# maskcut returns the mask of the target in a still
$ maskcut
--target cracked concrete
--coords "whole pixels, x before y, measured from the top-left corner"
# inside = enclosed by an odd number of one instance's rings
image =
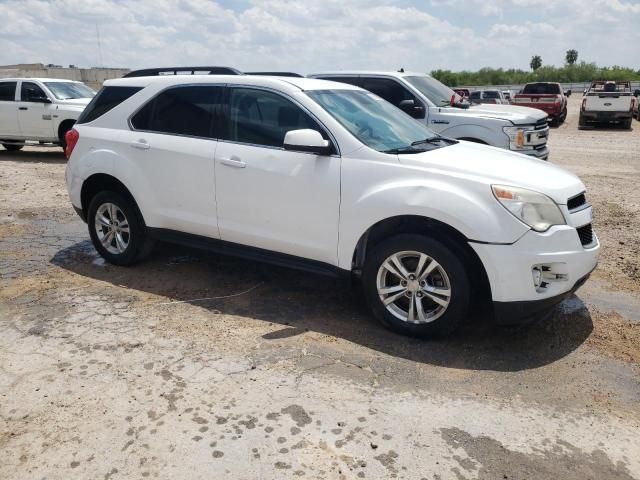
[[[404,338],[385,331],[371,320],[356,294],[342,291],[329,279],[166,245],[161,247],[147,263],[128,269],[101,263],[87,238],[86,227],[74,214],[65,195],[63,179],[64,159],[58,151],[0,152],[0,464],[1,479],[233,478],[402,479],[640,479],[640,435],[637,285],[633,277],[634,247],[620,246],[621,264],[608,255],[588,284],[544,321],[525,329],[499,330],[490,328],[483,312],[472,313],[464,330],[454,338],[436,342]],[[597,156],[580,158],[597,166],[575,165],[571,132],[564,126],[552,131],[553,160],[589,172],[586,179],[597,216],[603,200],[602,182],[615,181],[621,170],[638,180],[640,128],[624,133],[631,144],[603,167]],[[637,226],[638,194],[628,191],[628,221]],[[600,219],[599,234],[610,245],[619,228]],[[587,132],[594,145],[604,136],[623,132]]]

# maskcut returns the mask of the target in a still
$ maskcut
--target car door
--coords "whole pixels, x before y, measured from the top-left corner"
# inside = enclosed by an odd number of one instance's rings
[[[229,87],[225,129],[216,151],[216,190],[220,236],[227,241],[337,265],[337,254],[341,158],[337,155],[324,155],[286,150],[282,147],[286,131],[309,128],[319,131],[328,139],[327,133],[312,116],[298,104],[276,92],[253,87]]]
[[[21,137],[29,139],[57,139],[57,133],[55,131],[53,117],[56,111],[49,98],[42,88],[37,83],[26,81],[21,81],[20,90],[20,99],[18,107],[18,122],[20,129]]]
[[[224,87],[219,85],[176,85],[160,92],[131,117],[132,130],[124,133],[127,153],[135,169],[131,174],[147,213],[151,227],[173,230],[219,239],[217,226],[214,172],[214,156],[217,143],[214,130],[216,116],[219,111]]]
[[[16,100],[16,95],[17,81],[0,81],[0,139],[13,139],[16,137],[20,137],[20,129],[18,123],[18,103]]]

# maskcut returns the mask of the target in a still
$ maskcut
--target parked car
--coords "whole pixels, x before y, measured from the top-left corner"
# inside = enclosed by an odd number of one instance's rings
[[[27,141],[36,141],[40,143],[51,143],[64,146],[66,132],[71,129],[76,120],[96,92],[80,82],[46,78],[8,78],[0,80],[0,142],[6,150],[15,151],[22,149]]]
[[[465,88],[453,88],[453,91],[459,95],[464,99],[468,99],[469,98],[471,93],[469,89]]]
[[[582,100],[579,121],[579,127],[584,128],[590,125],[597,124],[617,124],[626,129],[630,129],[632,125],[632,116],[637,100],[632,94],[630,81],[594,81]]]
[[[548,114],[552,125],[557,126],[561,124],[566,120],[567,114],[567,107],[568,101],[560,84],[553,82],[536,82],[526,84],[520,93],[516,94],[514,98],[514,103],[520,106],[525,106],[542,110]]]
[[[471,93],[470,100],[472,103],[483,104],[507,104],[509,103],[505,98],[503,94],[500,90],[490,89],[483,90],[477,90]]]
[[[471,105],[465,101],[451,89],[432,77],[424,74],[405,72],[335,72],[310,75],[310,77],[331,80],[358,86],[372,92],[408,113],[438,133],[452,138],[486,144],[515,151],[546,160],[549,154],[547,146],[549,130],[547,123],[547,115],[539,110],[500,105]]]
[[[596,265],[600,246],[592,228],[592,209],[585,197],[585,187],[576,175],[553,165],[508,151],[441,137],[373,93],[350,85],[314,79],[249,76],[175,75],[109,79],[67,136],[67,186],[73,207],[87,223],[92,243],[103,258],[116,265],[130,265],[146,257],[157,238],[315,272],[360,279],[370,310],[384,325],[404,334],[429,336],[450,334],[466,317],[475,300],[492,300],[498,320],[508,324],[536,317],[579,287]]]

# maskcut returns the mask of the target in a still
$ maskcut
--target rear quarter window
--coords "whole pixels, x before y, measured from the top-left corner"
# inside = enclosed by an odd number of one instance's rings
[[[87,106],[76,122],[79,124],[88,123],[100,117],[142,89],[142,87],[118,86],[103,87]]]
[[[0,101],[15,101],[15,97],[17,82],[0,82]]]

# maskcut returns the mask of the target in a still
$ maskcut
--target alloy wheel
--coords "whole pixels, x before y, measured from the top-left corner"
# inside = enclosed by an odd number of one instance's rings
[[[449,278],[443,267],[434,259],[424,253],[413,251],[401,251],[389,256],[381,265],[378,270],[376,284],[379,297],[386,309],[394,316],[402,321],[414,324],[423,324],[433,322],[444,314],[450,304],[451,296],[451,288]]]

